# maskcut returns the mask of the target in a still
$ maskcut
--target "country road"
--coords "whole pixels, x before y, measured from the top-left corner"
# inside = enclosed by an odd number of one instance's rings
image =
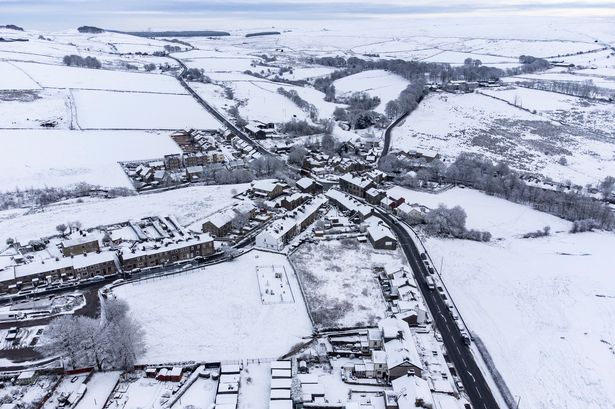
[[[425,279],[430,274],[421,258],[420,253],[405,226],[387,214],[376,212],[376,216],[382,219],[396,234],[403,251],[415,275],[416,281],[428,306],[437,328],[442,336],[448,355],[454,365],[474,408],[495,409],[499,408],[491,390],[488,385],[470,350],[464,343],[459,329],[440,293],[434,290],[430,290]]]
[[[180,82],[183,88],[187,90],[194,99],[204,108],[220,122],[223,124],[237,136],[255,148],[260,153],[264,155],[272,154],[259,143],[247,135],[208,103],[190,87],[187,81],[183,78],[183,74],[188,70],[187,66],[179,59],[169,55],[168,57],[176,61],[182,67],[182,71],[177,78]]]

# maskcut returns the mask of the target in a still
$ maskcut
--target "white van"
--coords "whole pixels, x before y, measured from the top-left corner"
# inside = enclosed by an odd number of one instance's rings
[[[432,277],[426,277],[426,282],[429,289],[430,290],[435,290],[435,283]]]

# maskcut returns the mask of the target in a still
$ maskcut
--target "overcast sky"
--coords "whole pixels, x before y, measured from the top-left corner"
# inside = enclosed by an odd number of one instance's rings
[[[516,14],[545,15],[592,16],[615,15],[615,0],[405,0],[379,0],[361,1],[339,0],[121,0],[0,0],[0,24],[19,24],[31,29],[66,29],[85,24],[97,25],[102,27],[129,30],[182,28],[186,29],[209,28],[204,25],[210,23],[221,29],[237,19],[257,21],[338,19],[353,16],[364,18],[383,18],[389,16],[457,15]]]

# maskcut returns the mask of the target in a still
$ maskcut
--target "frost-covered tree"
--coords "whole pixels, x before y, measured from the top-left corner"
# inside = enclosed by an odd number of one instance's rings
[[[40,349],[48,355],[57,356],[62,356],[68,360],[70,365],[75,368],[92,366],[99,370],[116,369],[131,369],[140,355],[144,352],[144,333],[138,322],[128,315],[128,305],[122,301],[112,299],[103,303],[102,320],[81,316],[65,315],[52,320],[43,335]]]

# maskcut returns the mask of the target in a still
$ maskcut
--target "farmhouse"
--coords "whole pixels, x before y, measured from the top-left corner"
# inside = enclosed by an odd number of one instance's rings
[[[140,243],[134,246],[132,249],[124,248],[121,255],[121,263],[124,269],[128,271],[140,268],[159,266],[174,262],[208,256],[214,253],[214,243],[212,237],[208,234],[202,234],[204,235],[185,238],[174,241],[168,239],[160,243],[157,242],[144,244]]]
[[[395,250],[397,247],[397,240],[389,229],[381,225],[370,225],[367,229],[368,238],[374,248],[374,249]]]

